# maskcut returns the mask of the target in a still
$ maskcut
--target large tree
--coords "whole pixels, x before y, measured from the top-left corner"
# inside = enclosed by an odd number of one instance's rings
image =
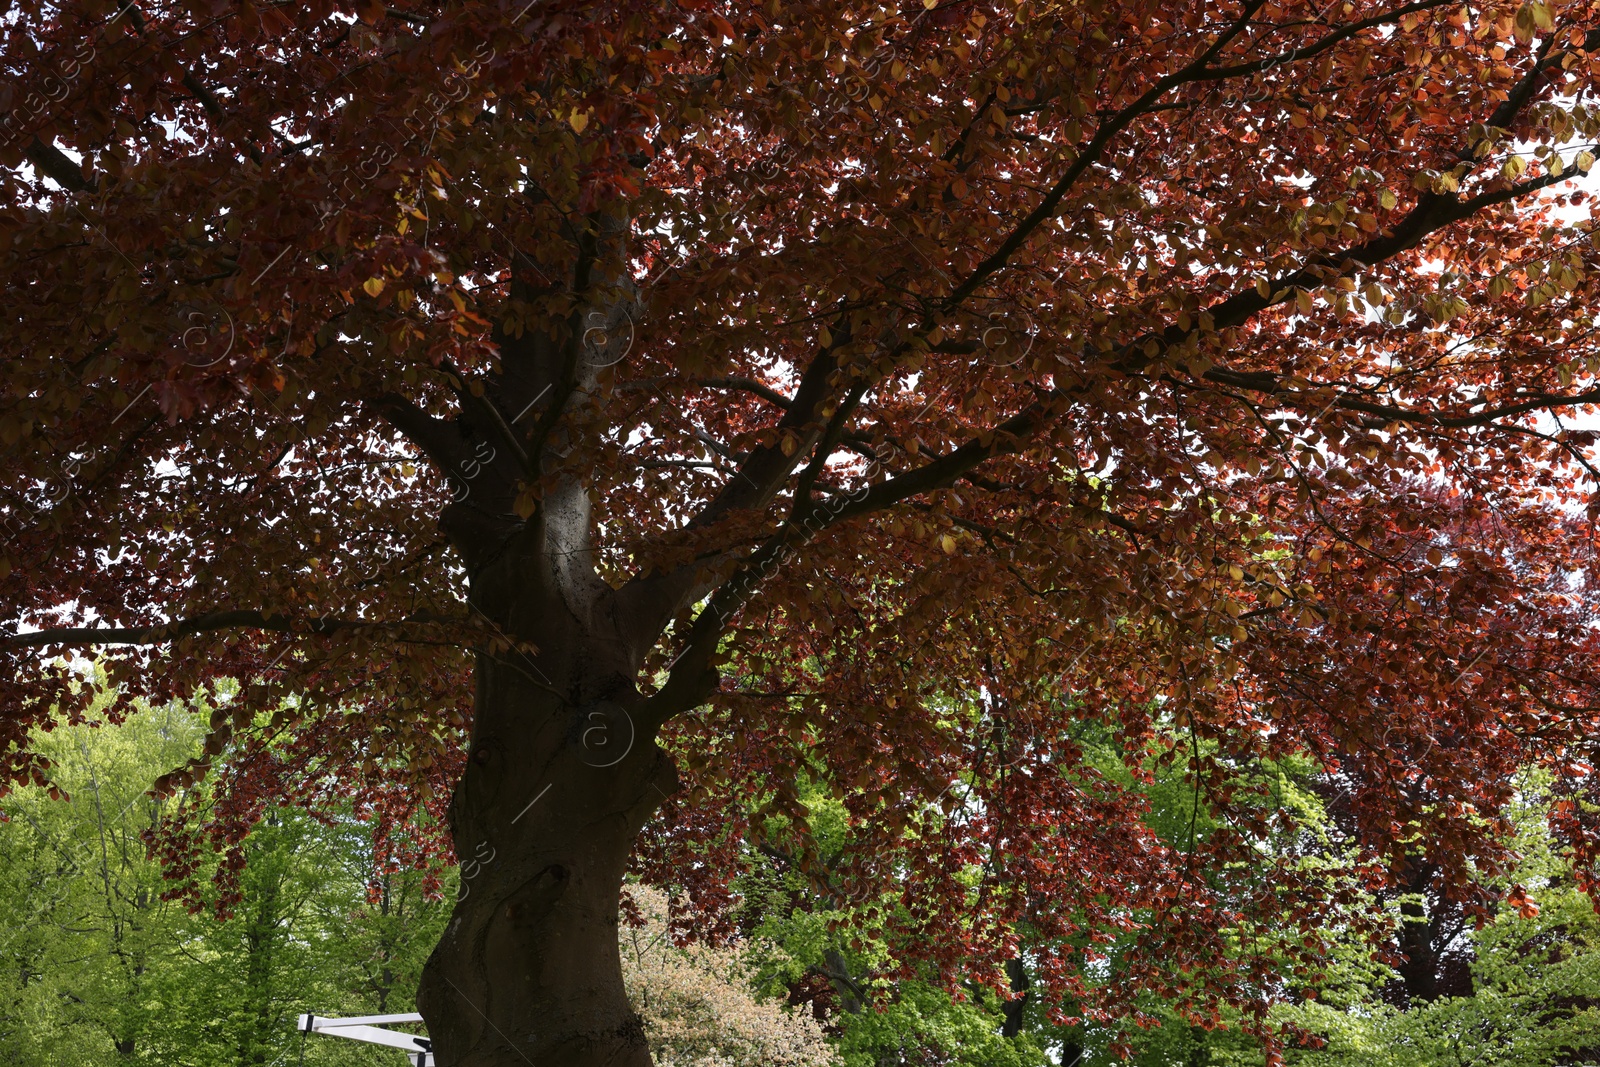
[[[892,891],[898,936],[943,969],[1003,988],[1021,924],[1048,950],[1028,966],[1039,1002],[1108,1010],[1081,975],[1137,918],[1139,946],[1118,971],[1165,994],[1192,977],[1194,1022],[1216,1017],[1206,997],[1258,1004],[1306,973],[1339,881],[1255,846],[1288,818],[1252,767],[1290,751],[1360,774],[1359,841],[1373,867],[1425,861],[1443,886],[1504,863],[1495,835],[1516,764],[1539,760],[1582,790],[1596,701],[1595,639],[1582,610],[1590,576],[1590,435],[1565,421],[1600,398],[1587,194],[1600,13],[1586,2],[772,0],[761,7],[681,0],[218,4],[23,1],[9,10],[0,57],[0,249],[9,294],[1,387],[6,771],[47,779],[29,730],[93,700],[76,657],[93,650],[124,697],[219,692],[206,757],[157,785],[220,774],[213,831],[234,844],[269,798],[366,788],[385,813],[444,793],[464,890],[420,995],[439,1060],[452,1066],[647,1063],[615,947],[619,893],[642,827],[641,866],[675,868],[708,910],[752,811],[783,824],[787,854],[848,901]],[[1164,746],[1219,829],[1173,841],[1149,830],[1139,793],[1083,758],[1072,724],[1103,723],[1135,775]],[[819,870],[800,794],[822,780],[844,798],[860,845]],[[1559,815],[1590,863],[1596,839],[1576,801]],[[1289,931],[1260,953],[1223,950]]]

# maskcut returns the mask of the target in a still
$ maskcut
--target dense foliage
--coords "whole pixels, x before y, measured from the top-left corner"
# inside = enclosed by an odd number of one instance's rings
[[[1600,11],[1592,1],[784,0],[729,6],[706,0],[312,0],[291,4],[23,0],[0,29],[0,267],[9,291],[0,374],[0,760],[8,780],[47,787],[64,768],[35,739],[49,717],[121,719],[137,700],[203,699],[212,710],[200,751],[157,783],[182,809],[160,838],[161,861],[224,912],[248,899],[250,827],[285,807],[372,813],[370,848],[404,867],[447,848],[478,867],[422,971],[419,1002],[442,1058],[456,1067],[646,1065],[649,1035],[626,995],[614,920],[627,871],[681,890],[690,919],[712,933],[740,922],[734,886],[761,856],[827,891],[857,940],[891,945],[898,980],[1003,993],[1025,976],[1056,1027],[1142,1026],[1166,1011],[1198,1033],[1232,1018],[1265,1032],[1272,1004],[1317,978],[1335,931],[1372,932],[1384,907],[1428,913],[1398,935],[1415,970],[1433,934],[1525,902],[1506,821],[1525,767],[1551,776],[1549,816],[1581,889],[1597,888],[1600,636],[1593,627],[1595,435],[1570,423],[1600,399],[1592,206],[1571,181],[1594,164]],[[1273,783],[1296,760],[1338,787],[1325,800],[1339,848],[1323,851]],[[1186,825],[1148,818],[1161,782],[1191,797]],[[64,651],[102,647],[106,686],[84,685]]]
[[[239,900],[228,916],[181,906],[143,840],[175,807],[144,789],[160,770],[188,758],[203,740],[205,715],[176,705],[138,712],[120,727],[62,727],[41,741],[67,794],[27,789],[5,801],[0,829],[0,1039],[16,1067],[104,1067],[136,1063],[220,1067],[306,1062],[314,1067],[358,1067],[393,1055],[321,1036],[304,1043],[292,1030],[298,1013],[357,1014],[405,1010],[448,907],[429,885],[459,894],[458,873],[391,868],[373,848],[374,822],[349,812],[330,820],[279,807],[250,835]],[[1120,1038],[1141,1067],[1258,1067],[1267,1053],[1229,1017],[1221,1030],[1194,1026],[1172,1001],[1147,995],[1141,1007],[1155,1026],[1056,1025],[1028,977],[1044,947],[1024,938],[1012,972],[1021,977],[1009,1002],[968,977],[956,996],[899,963],[916,960],[877,913],[841,923],[865,909],[805,875],[771,843],[737,882],[738,937],[730,945],[681,944],[668,927],[665,894],[643,885],[629,887],[631,921],[621,928],[625,979],[659,1062],[684,1067],[1110,1066]],[[1525,907],[1502,909],[1487,926],[1452,929],[1439,978],[1458,964],[1467,981],[1440,995],[1413,996],[1403,971],[1401,899],[1365,901],[1387,911],[1388,950],[1378,955],[1352,925],[1333,931],[1318,979],[1293,986],[1274,1015],[1301,1035],[1286,1054],[1295,1067],[1548,1067],[1591,1060],[1600,1049],[1600,920],[1546,827],[1550,779],[1532,772],[1519,778],[1512,815]],[[1340,850],[1338,824],[1323,801],[1329,783],[1302,761],[1275,770],[1274,802],[1293,808],[1317,844],[1309,851],[1330,870]],[[1216,831],[1178,774],[1164,773],[1146,787],[1151,829],[1170,838]],[[803,790],[828,863],[848,845],[846,809],[820,789]],[[1102,739],[1084,739],[1110,768],[1119,762]],[[763,840],[784,841],[784,827],[769,826]]]

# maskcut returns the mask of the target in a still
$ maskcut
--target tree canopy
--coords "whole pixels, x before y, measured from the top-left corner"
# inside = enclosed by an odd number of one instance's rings
[[[1359,885],[1415,876],[1472,913],[1513,861],[1503,830],[1519,767],[1553,775],[1552,822],[1591,889],[1600,852],[1591,761],[1596,712],[1592,432],[1571,421],[1600,399],[1590,202],[1600,10],[1574,3],[1034,2],[505,2],[206,6],[107,2],[17,5],[0,44],[0,258],[11,295],[0,380],[4,762],[13,781],[50,781],[33,728],[94,707],[78,653],[95,649],[118,702],[206,694],[218,706],[202,755],[158,781],[162,793],[214,774],[217,803],[163,843],[174,874],[193,874],[205,833],[242,859],[242,836],[270,803],[358,796],[397,828],[419,804],[445,818],[462,860],[490,849],[424,974],[420,1007],[447,1063],[647,1063],[616,955],[616,904],[626,866],[684,888],[707,931],[726,919],[740,848],[760,834],[839,900],[894,893],[893,925],[948,981],[966,972],[1001,990],[1022,928],[1042,949],[1032,981],[1060,1012],[1117,1013],[1153,988],[1208,1025],[1230,1004],[1258,1019]],[[1293,756],[1341,777],[1354,852],[1338,873],[1298,851],[1264,763]],[[1157,834],[1145,820],[1151,744],[1192,790],[1188,833]],[[819,787],[842,800],[854,844],[824,864],[803,798]],[[1114,985],[1089,980],[1125,933],[1136,938]],[[1086,755],[1086,729],[1122,752],[1120,769]],[[441,848],[446,840],[379,832],[394,850]]]

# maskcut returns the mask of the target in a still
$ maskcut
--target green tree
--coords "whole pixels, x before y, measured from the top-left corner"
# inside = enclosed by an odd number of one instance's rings
[[[211,708],[174,703],[158,708],[137,707],[118,725],[100,719],[58,726],[37,741],[51,762],[52,785],[18,789],[5,799],[0,832],[0,1037],[9,1067],[107,1067],[145,1063],[175,1067],[268,1067],[300,1049],[293,1022],[299,1013],[358,1014],[408,1010],[422,965],[449,909],[429,871],[377,866],[373,825],[347,810],[315,817],[300,808],[270,807],[243,842],[236,903],[210,877],[229,857],[202,847],[195,883],[200,895],[181,899],[148,849],[147,837],[179,803],[211,804],[206,791],[163,798],[150,793],[149,782],[199,753]],[[372,1063],[377,1051],[347,1042],[318,1039],[305,1043],[305,1062],[332,1067]]]
[[[186,711],[169,707],[138,712],[119,728],[77,724],[49,732],[38,743],[53,765],[54,787],[19,790],[4,801],[0,843],[5,931],[0,946],[6,972],[4,1027],[8,1054],[39,1057],[40,1063],[131,1062],[143,1056],[153,1016],[160,1009],[151,982],[171,959],[183,909],[162,897],[165,885],[160,867],[148,860],[141,832],[155,825],[174,801],[148,795],[151,769],[179,765],[197,750],[203,730]]]
[[[1292,1052],[1292,1059],[1305,1067],[1536,1067],[1592,1062],[1600,1056],[1600,921],[1592,901],[1577,888],[1570,858],[1554,841],[1548,827],[1550,776],[1528,771],[1519,781],[1519,799],[1511,811],[1520,866],[1502,877],[1485,881],[1505,892],[1507,901],[1489,921],[1462,934],[1463,952],[1470,956],[1471,994],[1412,999],[1403,1010],[1381,995],[1400,980],[1400,971],[1370,961],[1361,946],[1345,945],[1322,997],[1280,1010],[1279,1015],[1325,1038],[1325,1047]],[[1397,922],[1403,920],[1404,901],[1391,902]]]

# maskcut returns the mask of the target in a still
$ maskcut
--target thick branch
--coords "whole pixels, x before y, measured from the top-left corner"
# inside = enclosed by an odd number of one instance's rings
[[[736,476],[730,479],[716,497],[695,517],[690,525],[706,527],[735,510],[763,506],[774,496],[792,471],[798,458],[809,451],[821,431],[815,425],[818,414],[829,396],[832,375],[837,368],[836,348],[849,340],[848,331],[841,327],[831,345],[818,351],[805,371],[794,397],[776,427],[780,437],[780,444],[755,448]],[[802,435],[802,446],[787,454],[780,448],[782,437],[787,431]]]
[[[792,405],[793,401],[776,390],[752,379],[734,377],[705,379],[692,383],[709,388],[721,388],[741,390],[752,393],[787,411]]]
[[[93,191],[95,185],[84,177],[82,169],[54,145],[35,137],[25,149],[26,158],[42,173],[63,188],[73,192]]]
[[[390,424],[425,455],[442,472],[452,472],[461,458],[460,437],[447,421],[429,415],[403,396],[392,393],[386,393],[366,400],[366,407]]]
[[[481,395],[474,392],[450,360],[446,359],[440,364],[463,409],[476,414],[488,424],[488,428],[510,452],[524,475],[530,478],[536,477],[537,473],[515,432],[508,423],[493,400],[487,394]]]

